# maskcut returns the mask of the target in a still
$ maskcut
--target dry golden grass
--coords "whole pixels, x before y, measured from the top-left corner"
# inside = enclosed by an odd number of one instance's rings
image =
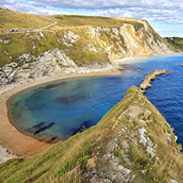
[[[70,28],[68,29],[75,27],[81,27],[92,26],[97,27],[95,26],[108,27],[118,27],[122,26],[123,23],[130,23],[130,22],[134,24],[134,23],[139,24],[138,19],[126,18],[119,18],[105,17],[89,16],[71,15],[53,15],[55,16],[50,16],[51,18],[56,20],[59,23],[56,23],[58,24],[47,29],[52,30],[56,30]]]
[[[18,12],[14,11],[8,9],[4,9],[0,7],[0,16],[13,15],[17,13]]]
[[[35,29],[40,28],[42,27],[50,24],[54,22],[50,19],[44,16],[28,14],[24,13],[18,13],[17,15],[9,16],[0,16],[0,33],[1,31],[6,32],[10,32],[10,30],[15,29],[19,29],[19,31],[26,31]],[[0,9],[0,14],[2,14],[4,13],[4,9]]]

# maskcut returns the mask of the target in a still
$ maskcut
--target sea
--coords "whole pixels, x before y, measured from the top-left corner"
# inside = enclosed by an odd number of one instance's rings
[[[27,135],[31,135],[38,139],[47,141],[50,139],[65,140],[77,133],[96,125],[109,110],[122,100],[129,87],[133,85],[139,87],[148,72],[163,68],[169,72],[173,71],[173,73],[160,75],[152,83],[152,87],[148,89],[144,95],[158,108],[160,112],[166,119],[169,124],[174,128],[174,132],[178,137],[177,143],[181,143],[183,146],[183,66],[180,65],[183,63],[183,55],[167,55],[165,56],[159,56],[127,62],[122,64],[126,69],[122,75],[79,78],[62,80],[38,86],[22,93],[11,100],[9,111],[9,115],[13,124],[15,125],[18,130]]]

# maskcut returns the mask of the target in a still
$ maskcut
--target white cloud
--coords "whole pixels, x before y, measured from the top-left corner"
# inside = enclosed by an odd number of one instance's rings
[[[50,6],[46,6],[43,8],[36,7],[31,5],[18,3],[10,4],[11,3],[7,4],[6,4],[1,7],[6,8],[8,9],[17,11],[22,12],[24,12],[32,14],[48,15],[63,14],[69,14],[68,12],[60,11],[58,11],[54,10],[54,8]]]
[[[111,17],[133,17],[142,19],[146,19],[150,21],[155,21],[167,23],[183,23],[183,19],[182,12],[180,11],[175,11],[167,9],[161,10],[163,9],[152,9],[140,7],[141,8],[127,8],[119,9],[121,8],[109,9],[103,9],[105,10],[100,9],[95,15],[107,16]]]
[[[150,8],[163,9],[178,9],[183,10],[182,0],[153,0],[155,1],[149,0],[139,0],[133,1],[125,0],[121,1],[117,0],[110,1],[112,0],[102,0],[104,1],[98,0],[92,0],[94,1],[88,0],[61,0],[63,1],[57,0],[31,0],[29,3],[33,5],[38,6],[41,4],[45,4],[56,7],[65,8],[77,8],[82,9],[80,8],[91,9],[95,9],[114,8],[119,8],[138,7]]]
[[[162,33],[163,32],[164,33],[177,32],[177,30],[175,29],[155,29],[156,31]]]
[[[80,15],[83,9],[84,14],[97,15],[101,16],[124,17],[143,18],[149,21],[155,21],[167,23],[183,23],[183,0],[138,0],[134,1],[124,0],[121,1],[117,0],[102,0],[104,1],[98,0],[67,0],[31,0],[27,2],[26,0],[0,0],[0,6],[10,9],[23,12],[38,14],[70,14],[79,12]],[[60,8],[63,10],[61,11],[57,10]]]

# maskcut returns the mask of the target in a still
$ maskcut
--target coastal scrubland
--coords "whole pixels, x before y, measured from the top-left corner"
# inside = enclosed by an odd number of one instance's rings
[[[168,37],[164,38],[166,39],[168,43],[174,47],[179,51],[183,52],[183,38],[179,37]]]
[[[131,182],[163,182],[167,183],[173,181],[181,182],[183,178],[183,166],[181,149],[181,145],[176,143],[176,137],[173,130],[156,108],[152,105],[142,93],[140,89],[132,86],[127,92],[123,100],[119,103],[106,114],[98,124],[83,132],[75,135],[66,141],[55,145],[45,153],[31,158],[23,159],[12,159],[0,165],[0,182],[55,182],[89,182],[92,178],[96,182],[107,180],[118,182],[120,180],[134,180]],[[87,163],[93,161],[93,165]]]
[[[123,181],[128,182],[146,182],[150,183],[159,182],[181,182],[183,179],[183,166],[181,149],[181,145],[176,143],[176,137],[171,127],[159,112],[147,99],[139,88],[131,87],[127,92],[123,100],[108,112],[97,125],[90,128],[82,133],[78,133],[66,141],[62,142],[56,144],[46,152],[33,157],[25,158],[11,159],[0,165],[0,182],[24,183],[37,182],[50,182],[52,183],[63,182],[115,182]],[[148,57],[157,54],[173,53],[176,49],[159,36],[152,28],[146,20],[123,18],[95,17],[87,16],[63,15],[57,15],[48,17],[21,13],[8,10],[0,9],[0,14],[6,15],[15,14],[12,16],[6,16],[0,17],[0,31],[4,31],[0,35],[0,62],[1,86],[9,84],[16,81],[20,78],[28,78],[33,74],[40,77],[53,73],[62,73],[69,68],[69,72],[77,72],[81,67],[85,70],[89,67],[93,68],[96,64],[98,68],[106,67],[107,64],[114,68],[116,59],[122,59],[130,57]],[[35,29],[53,23],[53,19],[58,23],[41,31],[18,33],[3,33],[15,28],[24,31]]]

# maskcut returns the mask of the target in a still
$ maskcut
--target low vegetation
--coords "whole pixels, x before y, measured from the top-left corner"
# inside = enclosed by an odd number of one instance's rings
[[[65,28],[82,27],[87,26],[91,26],[95,27],[99,26],[104,27],[116,27],[118,28],[123,25],[122,24],[131,22],[132,24],[136,24],[136,27],[140,27],[143,25],[140,23],[138,23],[138,19],[128,18],[117,18],[107,17],[91,16],[87,16],[69,15],[53,15],[55,16],[50,16],[51,18],[56,20],[58,22],[57,25],[53,26],[48,29],[53,30],[57,30]]]
[[[18,12],[7,9],[4,9],[0,7],[0,16],[2,16],[13,15],[17,13]]]
[[[40,32],[18,33],[15,37],[14,33],[12,34],[0,34],[0,40],[4,41],[5,40],[10,41],[6,44],[4,44],[0,42],[0,67],[1,67],[6,64],[11,62],[15,62],[19,64],[19,67],[20,66],[24,63],[20,61],[19,56],[23,55],[24,53],[28,54],[29,52],[32,56],[36,57],[41,56],[44,52],[55,49],[56,48],[60,49],[65,50],[65,53],[80,66],[84,66],[89,63],[103,63],[103,62],[107,63],[108,61],[108,54],[103,50],[100,52],[89,51],[87,47],[88,44],[92,44],[92,40],[91,40],[90,36],[85,35],[82,33],[86,31],[86,28],[82,28],[78,29],[76,28],[71,30],[81,36],[81,39],[79,40],[68,49],[68,47],[64,44],[63,39],[65,30],[62,30],[55,32],[46,31],[41,33]],[[107,38],[104,37],[105,42]]]
[[[0,182],[11,182],[15,183],[28,182],[36,182],[41,183],[50,182],[54,183],[63,182],[88,182],[92,177],[83,176],[85,173],[94,169],[87,170],[86,166],[88,159],[94,158],[95,160],[97,173],[94,173],[96,178],[95,181],[100,180],[108,180],[112,181],[110,175],[114,176],[116,172],[116,169],[112,169],[111,161],[117,161],[119,167],[121,166],[125,167],[125,170],[129,170],[134,177],[134,182],[146,182],[151,183],[160,182],[169,183],[171,179],[180,182],[183,180],[183,157],[181,152],[180,154],[180,145],[176,144],[176,138],[172,131],[172,129],[156,108],[144,97],[140,89],[135,87],[131,87],[126,94],[123,100],[119,103],[106,114],[98,124],[83,132],[75,135],[66,141],[55,145],[45,153],[28,159],[12,159],[0,165]],[[143,144],[139,135],[139,130],[145,128],[146,131],[144,135],[148,141],[146,145]],[[151,141],[155,150],[155,155],[153,156],[148,153],[147,148]],[[116,158],[110,160],[110,159],[103,158],[110,154]],[[116,143],[115,148],[110,145]],[[147,123],[143,125],[142,120]]]
[[[0,12],[0,33],[4,33],[9,32],[13,29],[17,29],[20,31],[28,31],[43,27],[52,23],[53,23],[53,20],[50,19],[45,16],[29,14],[17,12],[11,11],[7,9],[2,9],[1,7]],[[7,16],[4,16],[5,15]],[[11,16],[8,16],[9,15]]]
[[[166,39],[169,44],[176,48],[177,51],[179,51],[183,52],[183,38],[179,37],[167,37],[163,39]]]

